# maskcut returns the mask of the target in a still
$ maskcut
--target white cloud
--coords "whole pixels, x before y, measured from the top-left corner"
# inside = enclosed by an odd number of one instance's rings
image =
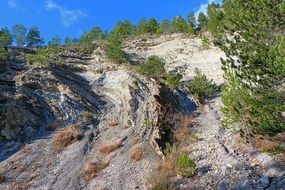
[[[196,19],[201,11],[202,12],[206,14],[207,14],[207,9],[208,5],[214,2],[216,3],[220,3],[222,1],[218,0],[208,0],[208,2],[204,4],[201,4],[197,11],[195,13]]]
[[[8,6],[11,8],[16,8],[18,6],[18,2],[15,0],[9,0],[8,2]]]
[[[87,16],[87,14],[86,14],[80,10],[71,10],[67,9],[63,6],[59,5],[55,2],[51,0],[47,0],[45,6],[46,10],[51,11],[58,11],[60,18],[62,24],[66,27],[70,26],[71,25],[78,21],[79,19]]]

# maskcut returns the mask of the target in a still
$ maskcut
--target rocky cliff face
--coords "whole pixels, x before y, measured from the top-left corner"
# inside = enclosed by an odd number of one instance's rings
[[[147,78],[134,71],[127,65],[118,65],[109,61],[100,47],[94,45],[94,51],[88,52],[80,52],[76,49],[62,52],[61,56],[64,61],[59,65],[52,65],[46,68],[29,65],[23,58],[24,54],[33,53],[33,50],[10,50],[19,60],[0,63],[0,178],[4,182],[0,183],[0,189],[99,189],[147,189],[147,180],[157,161],[163,159],[161,148],[166,140],[166,132],[158,125],[164,117],[162,111],[166,103],[170,103],[176,111],[188,115],[196,113],[195,125],[194,129],[201,140],[188,149],[193,149],[191,155],[198,164],[198,176],[193,179],[177,179],[182,184],[176,189],[224,189],[236,187],[236,189],[256,189],[270,186],[271,181],[265,184],[259,180],[262,175],[273,177],[282,176],[283,169],[276,160],[261,153],[240,158],[238,153],[231,153],[237,149],[235,142],[229,142],[234,135],[219,126],[220,115],[219,111],[220,103],[219,97],[215,98],[207,108],[206,113],[199,113],[189,94],[182,89],[173,91],[162,85],[156,80]],[[174,70],[182,74],[185,82],[193,77],[193,68],[198,67],[218,84],[223,83],[219,61],[223,54],[217,47],[211,47],[207,50],[202,50],[200,39],[191,39],[182,35],[171,35],[158,38],[141,38],[129,39],[125,44],[125,49],[133,65],[150,55],[158,55],[166,59],[166,69],[170,71]],[[60,143],[65,134],[70,134],[67,146]],[[254,166],[245,165],[246,160],[257,159]],[[272,164],[279,167],[273,169]],[[247,176],[251,176],[249,182]]]

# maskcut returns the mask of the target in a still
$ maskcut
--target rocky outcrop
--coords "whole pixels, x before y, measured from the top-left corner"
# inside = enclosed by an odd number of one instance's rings
[[[94,51],[80,51],[76,48],[61,52],[61,64],[53,64],[49,67],[41,67],[28,64],[23,57],[34,50],[10,50],[12,54],[19,60],[0,63],[0,177],[5,182],[0,183],[0,189],[66,189],[70,190],[85,189],[95,190],[110,189],[126,190],[131,189],[147,189],[149,176],[154,167],[159,160],[164,159],[162,149],[167,142],[171,142],[170,125],[176,122],[172,115],[177,112],[187,115],[195,114],[194,125],[190,130],[198,135],[198,141],[187,147],[197,166],[196,177],[185,179],[178,177],[173,180],[179,184],[176,189],[255,189],[270,188],[277,184],[282,184],[283,166],[276,160],[270,156],[256,151],[253,147],[239,148],[244,144],[239,142],[232,133],[220,126],[220,100],[219,96],[215,98],[205,106],[205,112],[199,112],[187,91],[183,86],[178,90],[171,90],[156,80],[147,78],[134,71],[129,65],[118,65],[109,61],[100,46],[94,45]],[[215,47],[205,50],[201,48],[201,39],[190,39],[183,35],[174,34],[169,36],[128,39],[125,43],[125,49],[132,64],[136,64],[150,55],[156,54],[166,59],[166,70],[178,72],[183,75],[183,82],[193,78],[193,68],[198,67],[218,84],[223,82],[219,61],[223,53]],[[61,151],[54,151],[58,143],[54,143],[60,132],[67,128],[71,128],[76,134],[70,138]]]

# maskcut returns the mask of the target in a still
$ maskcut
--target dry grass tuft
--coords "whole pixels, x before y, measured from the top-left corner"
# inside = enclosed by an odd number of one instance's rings
[[[108,125],[111,127],[114,127],[120,124],[119,123],[117,120],[112,120],[114,121],[110,121]]]
[[[109,145],[104,145],[99,149],[100,153],[104,154],[108,154],[116,150],[123,145],[122,144],[121,142],[118,143],[113,144]]]
[[[109,162],[101,161],[94,162],[92,161],[88,161],[85,166],[84,170],[82,174],[83,179],[88,182],[89,181],[90,181],[95,178],[98,173],[102,170],[108,166]]]
[[[3,173],[1,171],[0,174],[0,183],[2,183],[6,181],[6,179]]]
[[[194,126],[193,125],[193,116],[191,115],[185,115],[181,117],[180,122],[180,126],[178,127],[182,128],[186,127],[186,128]]]
[[[133,145],[137,144],[138,140],[138,137],[136,136],[132,136],[131,139],[131,143],[132,147]]]
[[[66,147],[70,145],[79,139],[81,135],[78,129],[74,126],[68,126],[68,127],[61,129],[59,129],[56,133],[53,144],[53,147],[55,152],[59,152],[61,151]]]
[[[139,146],[136,147],[132,150],[131,157],[132,160],[137,161],[141,160],[143,155],[143,149]]]
[[[189,128],[185,126],[182,126],[173,131],[174,138],[178,141],[178,143],[182,144],[186,142],[188,142],[188,141],[190,134]]]
[[[205,113],[205,104],[201,104],[198,109],[200,111],[198,112]]]

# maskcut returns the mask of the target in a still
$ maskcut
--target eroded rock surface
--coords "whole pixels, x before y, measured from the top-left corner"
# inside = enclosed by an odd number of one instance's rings
[[[0,174],[5,175],[5,182],[0,183],[0,189],[53,189],[57,190],[66,189],[70,190],[85,189],[95,190],[110,189],[122,190],[133,189],[147,189],[147,180],[156,163],[164,157],[161,150],[162,136],[166,134],[159,126],[159,121],[163,119],[161,112],[162,107],[167,103],[171,103],[176,111],[189,115],[195,113],[194,128],[190,129],[197,134],[199,140],[188,147],[190,151],[190,155],[197,164],[197,176],[185,180],[178,177],[179,184],[177,189],[257,189],[272,188],[277,183],[282,183],[284,172],[284,166],[270,156],[259,152],[239,141],[233,133],[221,127],[220,122],[221,116],[219,109],[221,105],[219,96],[215,98],[206,105],[204,113],[198,113],[197,108],[186,90],[182,88],[176,92],[162,86],[157,80],[147,78],[134,71],[127,65],[118,65],[111,62],[107,59],[102,49],[98,45],[92,53],[84,53],[74,50],[62,53],[63,63],[59,65],[52,65],[47,68],[36,67],[28,64],[24,61],[1,63],[0,72]],[[218,85],[223,82],[219,59],[224,55],[216,46],[206,50],[201,49],[201,40],[177,34],[168,36],[129,39],[125,44],[125,49],[133,65],[151,55],[159,55],[165,59],[167,70],[182,73],[184,81],[191,80],[195,66],[199,68]],[[59,152],[54,151],[54,142],[57,128],[65,128],[71,125],[79,127],[80,138]],[[94,166],[87,163],[102,163],[94,176],[86,176],[86,168]],[[140,159],[132,158],[134,151],[141,150]],[[115,149],[107,153],[102,148],[111,145]],[[22,55],[21,51],[16,53]]]

